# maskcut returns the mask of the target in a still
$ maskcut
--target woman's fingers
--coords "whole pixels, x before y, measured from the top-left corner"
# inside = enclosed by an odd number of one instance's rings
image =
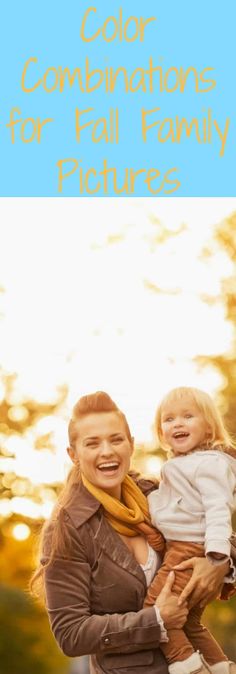
[[[189,597],[188,604],[190,608],[198,602],[201,606],[204,606],[211,601],[216,598],[219,594],[219,589],[213,591],[211,587],[206,588],[204,584],[199,580],[199,584],[197,586],[195,580],[191,579],[186,586],[182,592],[179,597],[178,603],[180,607]]]
[[[167,579],[160,594],[159,593],[159,598],[163,599],[170,595],[175,578],[175,576],[174,571],[172,571],[168,574]]]
[[[195,558],[190,558],[192,559],[186,560],[184,561],[179,564],[174,566],[173,569],[180,570],[184,570],[189,568],[193,568],[193,559]]]
[[[213,597],[219,596],[218,595],[224,579],[225,570],[227,567],[224,562],[219,565],[214,565],[205,558],[191,558],[190,560],[183,562],[175,567],[179,571],[189,568],[193,569],[191,577],[179,598],[179,605],[181,605],[186,599],[190,597],[189,606],[193,605],[193,603],[200,603],[204,606]]]
[[[195,584],[194,580],[190,579],[190,581],[189,581],[180,595],[178,601],[178,605],[180,606],[184,604],[193,591]]]
[[[186,607],[184,608],[183,606],[182,610],[180,607],[180,615],[181,625],[182,627],[185,623],[188,615],[188,608]]]

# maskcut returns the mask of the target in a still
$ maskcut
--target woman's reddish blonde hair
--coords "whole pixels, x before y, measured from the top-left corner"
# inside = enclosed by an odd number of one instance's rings
[[[124,424],[126,434],[130,442],[132,442],[132,438],[129,426],[125,416],[107,393],[102,391],[99,391],[92,394],[86,395],[80,398],[73,408],[72,415],[68,426],[69,444],[74,449],[79,430],[79,421],[85,417],[91,414],[115,412],[122,420]]]

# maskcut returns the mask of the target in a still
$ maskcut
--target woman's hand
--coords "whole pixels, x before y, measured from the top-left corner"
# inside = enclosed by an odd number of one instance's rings
[[[168,576],[165,584],[162,590],[156,600],[155,604],[160,611],[161,617],[163,620],[166,629],[176,628],[179,629],[183,626],[186,621],[188,613],[187,602],[182,600],[180,607],[178,601],[178,596],[174,595],[171,591],[172,586],[174,582],[175,578],[174,572],[170,572]]]
[[[208,561],[205,557],[201,558],[194,557],[181,563],[173,568],[180,570],[184,570],[190,568],[194,569],[192,575],[189,581],[185,587],[179,598],[179,605],[182,605],[191,594],[191,597],[188,603],[189,609],[194,604],[199,603],[205,605],[217,597],[223,584],[224,578],[229,570],[229,563],[228,561],[215,565]]]

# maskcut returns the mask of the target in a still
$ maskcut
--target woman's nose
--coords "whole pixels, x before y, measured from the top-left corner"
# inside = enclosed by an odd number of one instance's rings
[[[101,453],[105,455],[111,455],[112,453],[112,447],[109,441],[105,440],[102,442],[101,449]]]

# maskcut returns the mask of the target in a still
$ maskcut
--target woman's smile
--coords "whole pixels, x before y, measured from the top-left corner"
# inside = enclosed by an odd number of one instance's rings
[[[113,474],[118,470],[120,463],[115,461],[112,461],[108,462],[102,462],[96,467],[104,473]]]

